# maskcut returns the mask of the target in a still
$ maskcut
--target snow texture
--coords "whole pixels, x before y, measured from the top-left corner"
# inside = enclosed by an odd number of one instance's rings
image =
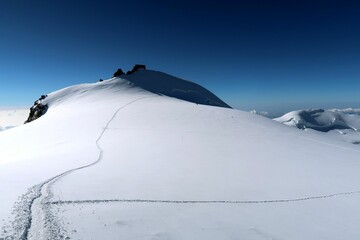
[[[191,84],[182,84],[166,74],[144,70],[123,78],[115,78],[96,83],[76,85],[51,93],[42,101],[50,107],[45,115],[30,123],[0,133],[0,218],[1,228],[0,239],[240,239],[359,239],[360,208],[358,203],[360,199],[360,150],[358,145],[345,142],[335,137],[322,135],[315,131],[302,131],[254,114],[228,108],[214,95],[198,89],[196,85],[192,85],[197,98],[188,98]],[[147,73],[150,79],[161,79],[169,85],[165,89],[150,89],[141,83],[147,79]],[[170,94],[174,92],[183,94],[179,97]],[[350,123],[357,128],[356,120]]]

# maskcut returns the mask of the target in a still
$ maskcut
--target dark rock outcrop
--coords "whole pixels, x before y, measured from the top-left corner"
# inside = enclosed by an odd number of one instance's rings
[[[135,65],[132,70],[127,72],[126,74],[129,75],[141,69],[142,69],[146,70],[146,66],[142,64],[135,64]]]
[[[42,100],[46,98],[48,96],[46,95],[40,95],[42,96],[38,99],[41,100]]]
[[[132,70],[126,72],[126,75],[129,75],[141,69],[145,69],[146,71],[146,66],[142,64],[135,64]],[[118,68],[116,72],[113,75],[113,77],[118,77],[124,74],[125,74],[121,68]]]
[[[124,74],[126,74],[121,70],[123,69],[119,68],[117,70],[113,75],[113,77],[118,77]]]
[[[34,102],[34,104],[30,109],[30,113],[28,119],[23,123],[25,124],[33,121],[39,118],[45,114],[47,112],[48,106],[47,104],[43,104],[42,100],[43,100],[48,96],[46,95],[42,95],[38,100]]]

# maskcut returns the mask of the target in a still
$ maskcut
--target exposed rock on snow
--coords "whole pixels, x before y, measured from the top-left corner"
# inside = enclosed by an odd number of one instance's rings
[[[118,70],[113,74],[113,77],[118,77],[124,74],[123,70],[120,68],[116,69]]]
[[[146,70],[146,66],[142,64],[135,64],[132,70],[128,71],[127,71],[126,75],[129,75],[141,69]],[[119,77],[124,74],[125,74],[121,68],[118,68],[116,72],[113,75],[113,77]]]
[[[145,65],[136,64],[133,69],[126,74],[119,68],[114,74],[114,81],[123,84],[121,81],[125,79],[129,81],[128,83],[145,90],[158,94],[176,98],[198,104],[230,108],[232,108],[224,102],[210,91],[195,83],[177,78],[167,74],[157,71],[147,70]],[[49,99],[44,100],[48,95],[42,95],[38,100],[34,102],[34,106],[31,107],[29,116],[25,123],[31,122],[42,116],[47,112],[48,108]],[[90,88],[86,90],[77,91],[78,86],[68,87],[67,91],[73,91],[71,95],[78,95],[78,96],[95,87],[91,85],[86,85]],[[102,79],[97,83],[103,83]]]
[[[128,75],[129,75],[141,69],[146,70],[146,66],[141,64],[137,64],[133,67],[134,68],[126,73]]]
[[[45,114],[47,112],[48,106],[47,104],[43,104],[43,100],[48,96],[46,95],[42,95],[38,100],[34,102],[34,104],[30,109],[30,113],[28,118],[25,122],[25,124],[33,121],[39,118]]]

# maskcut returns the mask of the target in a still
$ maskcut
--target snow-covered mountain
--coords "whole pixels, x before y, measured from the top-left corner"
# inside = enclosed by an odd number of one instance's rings
[[[296,127],[300,129],[306,130],[310,129],[318,131],[327,133],[327,136],[339,138],[337,139],[355,144],[360,144],[360,117],[357,113],[356,109],[347,109],[343,110],[335,109],[331,110],[315,109],[311,109],[309,110],[303,110],[293,111],[286,114],[278,118],[273,119],[290,126]]]
[[[320,131],[326,132],[337,129],[339,130],[346,129],[351,129],[355,131],[360,131],[360,117],[355,115],[350,115],[342,113],[331,111],[326,111],[322,109],[312,109],[308,110],[303,110],[293,111],[273,120],[278,121],[290,126],[295,126],[300,129],[304,129],[308,128]]]
[[[199,90],[198,86],[187,82],[186,89],[177,79],[161,73],[147,70],[142,70],[129,75],[125,75],[100,82],[72,86],[49,94],[38,103],[48,107],[46,113],[32,122],[0,133],[0,222],[2,226],[0,238],[7,239],[359,239],[360,153],[358,146],[310,132],[300,131],[255,114],[232,109],[207,90]],[[158,80],[160,84],[150,85],[150,79]]]

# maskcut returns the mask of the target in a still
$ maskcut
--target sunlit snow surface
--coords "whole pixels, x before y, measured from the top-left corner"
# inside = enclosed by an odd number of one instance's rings
[[[251,113],[225,108],[201,105],[165,96],[156,91],[148,92],[128,80],[112,79],[99,83],[78,85],[49,94],[44,103],[49,105],[49,111],[36,121],[0,133],[0,220],[3,227],[0,237],[13,237],[17,239],[132,239],[360,239],[360,151],[359,146],[313,132],[306,132]]]

